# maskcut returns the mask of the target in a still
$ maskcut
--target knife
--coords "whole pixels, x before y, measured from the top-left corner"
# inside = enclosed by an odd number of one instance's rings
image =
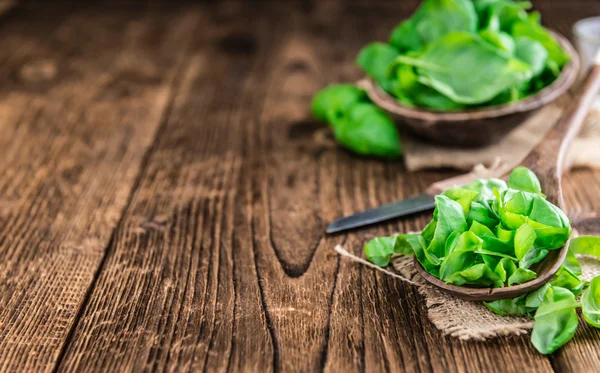
[[[459,185],[466,185],[480,178],[502,177],[509,169],[504,163],[496,162],[489,169],[481,165],[476,166],[472,172],[436,182],[429,187],[423,194],[361,212],[338,219],[328,226],[326,230],[326,234],[336,233],[377,223],[433,209],[435,207],[434,200],[434,196],[441,193],[447,189]]]
[[[413,214],[429,210],[434,208],[434,197],[426,193],[418,196],[377,207],[342,218],[335,221],[326,228],[326,234],[335,233],[351,229],[374,224],[388,220]]]

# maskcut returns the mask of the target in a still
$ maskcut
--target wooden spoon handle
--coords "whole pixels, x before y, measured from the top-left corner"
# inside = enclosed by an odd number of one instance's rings
[[[538,176],[542,185],[542,189],[546,194],[549,200],[563,208],[564,202],[561,189],[560,180],[570,144],[579,132],[586,116],[597,97],[600,87],[600,61],[598,57],[589,74],[583,87],[574,102],[542,140],[533,150],[522,163],[534,171]]]

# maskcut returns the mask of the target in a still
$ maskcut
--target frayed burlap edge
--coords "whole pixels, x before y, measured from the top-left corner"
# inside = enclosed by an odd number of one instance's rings
[[[427,283],[415,270],[412,257],[402,256],[394,256],[389,267],[382,268],[350,253],[339,244],[335,249],[339,254],[361,264],[382,272],[417,287],[419,292],[424,296],[429,319],[443,334],[452,336],[464,340],[484,340],[499,336],[526,334],[533,326],[533,321],[523,317],[502,317],[490,311],[480,302],[468,302],[443,293]]]
[[[414,266],[412,257],[401,256],[393,258],[391,265],[396,271],[419,285],[418,290],[425,298],[428,317],[435,326],[445,334],[464,340],[484,340],[499,336],[526,334],[533,326],[533,321],[524,317],[506,317],[500,316],[490,311],[480,302],[471,302],[462,300],[442,292],[427,283],[417,272]]]
[[[533,327],[534,321],[525,317],[500,316],[490,311],[480,302],[471,302],[462,300],[442,292],[428,283],[419,275],[414,266],[412,257],[404,256],[394,256],[388,268],[381,268],[345,250],[341,245],[337,245],[334,250],[342,256],[373,269],[381,272],[417,287],[419,292],[424,296],[429,319],[444,335],[449,335],[464,340],[486,340],[494,337],[527,334]],[[583,270],[582,279],[589,281],[593,278],[600,275],[600,262],[597,258],[584,255],[577,255]]]

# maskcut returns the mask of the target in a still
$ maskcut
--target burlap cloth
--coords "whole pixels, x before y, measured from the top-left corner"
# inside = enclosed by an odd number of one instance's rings
[[[380,268],[353,254],[338,245],[335,250],[343,256],[415,286],[424,297],[429,318],[442,333],[463,339],[483,340],[498,336],[526,334],[533,326],[533,321],[524,317],[502,317],[491,312],[480,302],[467,302],[442,292],[427,283],[415,270],[412,257],[400,256],[394,257],[387,269]],[[425,143],[403,135],[406,167],[410,170],[447,167],[464,170],[470,170],[480,163],[492,170],[502,163],[502,169],[513,168],[535,147],[560,116],[563,110],[559,102],[545,108],[507,135],[500,143],[479,149],[468,149],[448,148]],[[600,167],[600,98],[587,117],[579,138],[572,144],[568,161],[570,167]],[[582,278],[589,280],[600,274],[600,261],[596,258],[579,256],[584,273]]]
[[[351,260],[379,271],[417,287],[419,292],[424,296],[429,319],[444,335],[449,335],[464,340],[484,340],[498,336],[517,335],[526,333],[533,328],[533,320],[524,317],[500,316],[490,311],[480,302],[463,301],[439,290],[425,281],[414,268],[412,257],[402,256],[393,257],[390,265],[386,268],[381,268],[345,250],[342,246],[338,245],[335,249],[339,254]],[[578,256],[583,272],[582,279],[589,281],[600,274],[600,259],[593,257],[582,255]]]
[[[462,170],[469,170],[479,163],[489,167],[499,160],[507,166],[512,168],[520,163],[526,156],[541,140],[547,132],[556,122],[563,111],[563,106],[569,104],[570,100],[563,99],[546,107],[509,133],[498,143],[486,147],[473,149],[450,148],[424,142],[406,135],[401,136],[405,155],[405,162],[408,170],[413,171],[422,169],[447,167]],[[600,167],[600,97],[587,117],[580,135],[571,146],[568,161],[570,167]]]

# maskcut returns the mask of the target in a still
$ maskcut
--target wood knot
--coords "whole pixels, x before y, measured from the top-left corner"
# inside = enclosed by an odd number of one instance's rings
[[[315,120],[310,119],[304,119],[296,122],[291,125],[288,130],[288,138],[291,140],[312,139],[315,133],[321,130],[326,127],[321,123]]]
[[[154,217],[148,218],[138,218],[138,226],[136,230],[137,233],[143,233],[151,231],[164,231],[166,227],[168,220],[166,216],[159,215]]]
[[[308,62],[304,60],[298,59],[294,60],[293,60],[285,65],[285,69],[291,73],[296,72],[306,72],[310,70],[310,66]]]
[[[257,48],[255,39],[243,34],[230,34],[218,41],[218,46],[220,50],[228,54],[239,55],[250,55],[254,53]]]
[[[32,61],[27,63],[21,67],[20,74],[21,79],[27,82],[32,82],[34,83],[48,81],[53,79],[56,77],[58,70],[57,66],[55,62],[50,60],[40,60],[36,61]]]

